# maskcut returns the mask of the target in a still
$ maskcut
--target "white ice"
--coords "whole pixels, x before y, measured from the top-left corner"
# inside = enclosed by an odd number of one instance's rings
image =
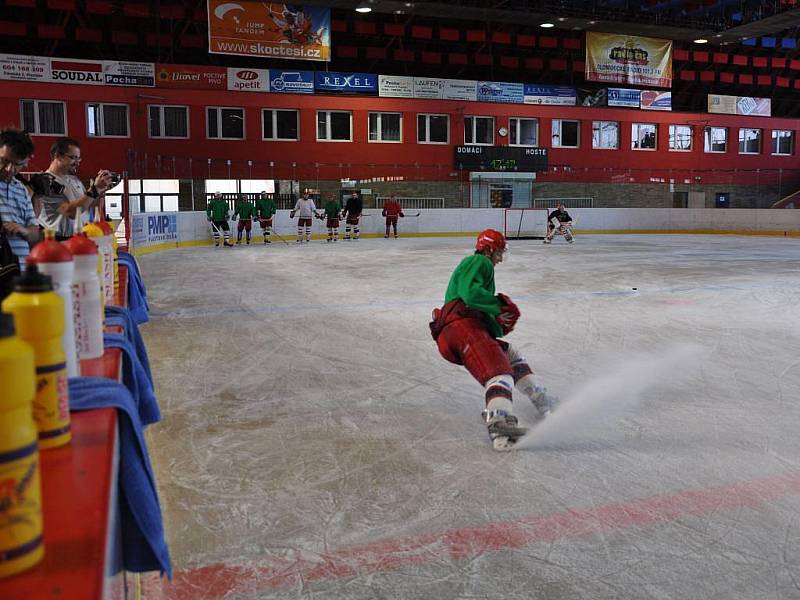
[[[431,309],[441,304],[450,272],[471,249],[470,237],[367,239],[349,242],[175,250],[141,257],[153,320],[143,328],[164,417],[148,434],[178,578],[172,587],[147,579],[145,598],[464,598],[620,600],[637,598],[747,600],[800,598],[800,246],[800,240],[758,236],[578,236],[575,244],[514,241],[510,261],[497,267],[496,286],[519,304],[523,316],[511,336],[550,391],[565,401],[561,412],[535,427],[518,452],[493,453],[481,417],[483,390],[464,370],[441,359],[427,331]],[[521,420],[532,422],[534,411],[520,395],[514,402]]]

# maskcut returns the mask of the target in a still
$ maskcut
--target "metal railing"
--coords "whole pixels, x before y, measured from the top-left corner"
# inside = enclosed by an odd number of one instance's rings
[[[565,208],[593,208],[593,198],[534,198],[533,203],[533,208],[554,208],[561,204],[565,205]]]
[[[445,208],[445,199],[442,197],[411,197],[395,196],[396,200],[400,203],[401,207],[408,209],[436,209]],[[386,200],[388,200],[389,196],[375,196],[375,208],[381,208]]]

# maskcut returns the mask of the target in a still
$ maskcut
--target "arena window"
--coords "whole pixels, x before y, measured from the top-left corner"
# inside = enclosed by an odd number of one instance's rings
[[[568,148],[579,148],[579,121],[575,120],[566,120],[556,119],[552,121],[552,129],[551,138],[553,147]]]
[[[368,138],[369,142],[375,142],[398,143],[402,142],[402,113],[374,112],[370,112],[368,116]]]
[[[619,149],[619,123],[610,121],[593,121],[592,128],[592,147],[595,149]]]
[[[516,146],[523,146],[534,147],[538,146],[538,119],[524,118],[511,118],[509,121],[509,145]]]
[[[466,116],[464,119],[464,143],[470,145],[494,145],[494,125],[495,121],[494,117],[476,116]]]
[[[669,125],[669,151],[691,151],[692,147],[693,128],[689,125]]]
[[[727,136],[728,132],[726,127],[706,127],[704,133],[704,151],[707,153],[725,153],[727,150]]]
[[[423,144],[449,144],[449,115],[439,114],[417,114],[417,142]]]
[[[66,135],[66,122],[65,103],[61,101],[29,100],[22,99],[20,103],[21,111],[21,122],[24,129],[33,135]]]
[[[350,112],[338,111],[317,111],[317,141],[352,141],[352,115]]]
[[[91,137],[129,137],[129,113],[127,104],[90,103],[86,105],[87,111],[87,134]]]
[[[245,114],[243,108],[231,107],[207,107],[207,138],[212,139],[223,139],[240,140],[245,139]]]
[[[657,124],[632,123],[632,136],[631,147],[635,150],[655,150],[657,147]]]
[[[291,109],[262,109],[262,140],[271,140],[294,141],[299,140],[299,111]]]
[[[185,106],[163,105],[148,105],[149,129],[149,134],[151,138],[163,138],[186,139],[190,138],[189,131],[189,108]]]
[[[782,156],[791,156],[794,152],[794,131],[788,130],[772,130],[772,154]]]

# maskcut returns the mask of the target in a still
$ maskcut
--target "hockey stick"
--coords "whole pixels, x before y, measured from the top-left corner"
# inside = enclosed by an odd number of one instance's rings
[[[410,214],[404,216],[406,217],[420,217],[421,213],[419,212],[415,213],[417,214]]]
[[[517,238],[519,238],[521,233],[521,226],[524,215],[524,211],[520,211],[520,217],[517,234]]]

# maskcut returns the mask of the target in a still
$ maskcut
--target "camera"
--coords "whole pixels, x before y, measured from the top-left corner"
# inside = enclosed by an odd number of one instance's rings
[[[54,179],[51,173],[43,172],[22,175],[18,173],[17,178],[30,187],[35,196],[46,196],[61,195],[64,190],[64,186]]]
[[[120,173],[114,172],[110,172],[110,176],[111,180],[110,187],[114,187],[119,184],[122,180],[122,176]]]

